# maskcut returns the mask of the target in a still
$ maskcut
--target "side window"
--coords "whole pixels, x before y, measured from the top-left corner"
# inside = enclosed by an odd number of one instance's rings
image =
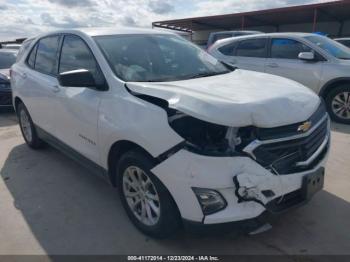
[[[32,49],[28,57],[28,58],[27,62],[30,67],[34,69],[35,65],[35,60],[37,49],[38,44],[36,44]]]
[[[236,50],[236,56],[246,57],[250,57],[265,58],[266,56],[266,39],[247,39],[249,40],[244,40],[240,42]]]
[[[298,59],[298,56],[300,52],[312,52],[311,48],[295,40],[289,39],[272,39],[271,44],[271,58],[290,59]]]
[[[59,73],[70,71],[74,70],[83,69],[89,70],[92,74],[94,78],[97,85],[104,84],[104,78],[101,72],[93,55],[88,47],[82,39],[76,36],[69,35],[64,37],[60,60]]]
[[[232,42],[234,43],[230,43],[219,48],[218,49],[219,52],[225,55],[230,56],[234,56],[234,52],[237,45],[237,42]]]
[[[35,70],[37,70],[44,73],[49,74],[55,75],[57,72],[57,52],[59,44],[60,38],[60,36],[51,36],[43,38],[39,41],[37,51],[35,63]]]
[[[350,47],[350,40],[344,40],[339,42],[346,46],[349,47]]]

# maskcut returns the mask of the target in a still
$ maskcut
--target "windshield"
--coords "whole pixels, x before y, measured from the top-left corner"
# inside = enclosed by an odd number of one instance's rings
[[[228,68],[213,57],[190,42],[180,37],[171,35],[114,35],[112,36],[99,36],[94,38],[102,51],[115,74],[121,79],[125,81],[146,82],[156,82],[181,80],[227,73],[231,71]]]
[[[315,44],[328,53],[335,57],[339,59],[350,59],[350,50],[341,44],[327,37],[320,36],[314,35],[316,36],[308,36],[304,38],[308,40]]]
[[[11,67],[16,61],[16,54],[11,52],[0,52],[0,69],[7,69]]]

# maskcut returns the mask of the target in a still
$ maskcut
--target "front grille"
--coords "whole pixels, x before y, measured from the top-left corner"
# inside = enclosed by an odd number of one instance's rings
[[[298,127],[303,123],[295,123],[297,124],[292,124],[290,125],[273,128],[258,128],[257,131],[257,138],[260,140],[266,140],[282,138],[300,134],[299,130],[298,132]],[[324,102],[322,101],[317,109],[308,120],[309,121],[314,124],[318,123],[325,115],[326,113],[326,108]]]
[[[322,160],[328,149],[328,144],[318,156],[307,166],[297,166],[297,162],[302,162],[308,160],[319,148],[328,136],[328,120],[324,113],[322,122],[318,122],[319,126],[306,136],[280,142],[264,143],[256,148],[252,152],[256,158],[257,162],[266,168],[278,174],[286,174],[304,171],[312,168],[318,164],[320,160]],[[282,136],[278,133],[278,137]],[[291,132],[287,131],[288,135]]]

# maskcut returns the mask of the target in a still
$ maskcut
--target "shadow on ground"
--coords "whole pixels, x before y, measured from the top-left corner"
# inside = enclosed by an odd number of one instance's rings
[[[178,235],[171,239],[163,240],[156,240],[148,238],[136,230],[130,222],[123,209],[116,191],[103,180],[92,174],[56,150],[49,148],[39,151],[34,151],[22,144],[12,149],[1,171],[2,178],[14,200],[13,204],[21,213],[36,239],[48,254],[182,254],[333,254],[350,253],[350,204],[334,195],[325,191],[319,192],[308,205],[280,216],[273,222],[273,229],[263,234],[252,236],[237,236],[233,233],[226,233],[219,236],[211,236],[201,237],[181,231]]]

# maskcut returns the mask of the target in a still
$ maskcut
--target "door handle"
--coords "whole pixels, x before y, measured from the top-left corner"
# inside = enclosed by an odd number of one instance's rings
[[[276,63],[268,63],[267,66],[271,68],[276,68],[280,66]]]
[[[57,85],[55,85],[52,87],[52,91],[55,93],[59,92],[60,91],[60,87]]]

